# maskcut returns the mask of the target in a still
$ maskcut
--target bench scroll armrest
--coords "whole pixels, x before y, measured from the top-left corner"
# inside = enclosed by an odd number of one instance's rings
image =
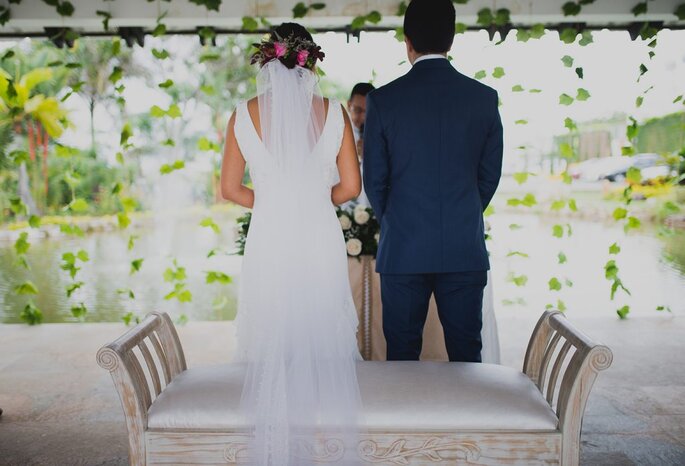
[[[523,367],[523,371],[536,385],[556,413],[559,420],[559,427],[564,439],[562,443],[562,465],[573,465],[578,464],[581,425],[585,408],[590,392],[599,372],[608,368],[612,364],[613,354],[608,347],[593,341],[569,322],[562,312],[552,310],[543,313],[534,330],[527,349]]]

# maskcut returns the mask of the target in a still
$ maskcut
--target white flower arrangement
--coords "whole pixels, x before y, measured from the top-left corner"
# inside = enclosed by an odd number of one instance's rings
[[[352,226],[352,221],[348,214],[343,213],[343,214],[339,216],[339,220],[342,228],[344,230],[349,230]]]
[[[343,208],[338,207],[337,212],[346,244],[347,252],[350,257],[358,257],[361,255],[368,255],[375,256],[378,248],[379,234],[380,227],[371,207],[361,204],[357,204],[352,207]]]
[[[347,239],[346,247],[348,255],[357,257],[362,251],[362,247],[363,247],[362,243],[359,239],[355,238]]]

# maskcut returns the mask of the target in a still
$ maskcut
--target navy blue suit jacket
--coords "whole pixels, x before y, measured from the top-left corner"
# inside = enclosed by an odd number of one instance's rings
[[[367,94],[364,138],[363,179],[366,194],[381,226],[376,268],[377,272],[393,274],[458,272],[488,270],[489,264],[485,243],[483,212],[493,197],[501,175],[503,148],[503,131],[498,106],[498,95],[496,90],[458,72],[447,59],[436,58],[423,60],[415,64],[407,74]]]

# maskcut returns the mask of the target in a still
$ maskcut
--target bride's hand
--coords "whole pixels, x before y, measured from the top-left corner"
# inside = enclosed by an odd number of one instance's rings
[[[339,205],[344,203],[359,196],[361,189],[361,177],[359,163],[352,127],[349,117],[345,108],[341,105],[340,109],[343,113],[345,125],[342,143],[337,159],[337,164],[340,181],[332,187],[331,199],[334,204]]]
[[[234,129],[236,114],[235,111],[231,116],[227,125],[222,165],[221,168],[220,185],[221,195],[224,199],[229,200],[244,207],[252,208],[254,203],[254,194],[253,190],[242,184],[246,163],[235,137]]]

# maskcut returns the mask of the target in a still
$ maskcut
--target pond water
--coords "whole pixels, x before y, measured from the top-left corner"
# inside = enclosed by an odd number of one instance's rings
[[[12,243],[0,244],[0,323],[16,323],[28,297],[14,294],[13,287],[29,278],[40,291],[34,302],[42,310],[45,322],[70,322],[79,320],[71,315],[71,307],[83,301],[88,310],[85,321],[118,321],[129,311],[141,317],[151,310],[167,311],[175,319],[184,314],[191,320],[222,320],[235,318],[241,257],[230,254],[234,246],[236,212],[223,212],[210,214],[222,230],[218,234],[198,224],[208,213],[185,213],[150,222],[132,231],[117,231],[87,234],[84,238],[70,237],[33,241],[27,257],[32,269],[28,271],[14,264],[16,257]],[[571,237],[556,238],[551,234],[553,225],[565,221],[528,214],[498,213],[488,219],[492,226],[492,239],[489,244],[496,309],[498,313],[540,312],[548,305],[563,301],[569,315],[607,313],[614,315],[616,310],[626,304],[631,306],[630,315],[658,314],[657,306],[666,306],[675,314],[685,314],[685,236],[684,232],[663,234],[651,227],[627,236],[618,225],[573,220]],[[192,292],[192,301],[183,303],[163,298],[174,286],[163,279],[164,270],[173,266],[173,257],[187,271],[186,288]],[[85,249],[90,257],[75,276],[85,284],[68,299],[64,288],[72,282],[67,271],[60,269],[62,253]],[[609,299],[611,283],[604,278],[604,263],[614,258],[620,269],[619,275],[632,296],[618,292],[615,301]],[[231,284],[205,283],[205,271],[221,271],[234,278]],[[562,283],[561,291],[551,291],[547,282],[554,276]],[[131,260],[144,258],[140,271],[130,275]],[[622,247],[621,253],[612,257],[607,249],[615,241]],[[512,276],[527,276],[526,286],[518,286],[510,280]],[[126,249],[130,232],[139,235],[132,250]],[[131,289],[136,296],[132,299],[117,289]],[[559,265],[558,252],[566,254],[567,262]],[[516,251],[526,253],[528,257],[509,254]],[[211,250],[219,251],[214,256],[206,257]]]

